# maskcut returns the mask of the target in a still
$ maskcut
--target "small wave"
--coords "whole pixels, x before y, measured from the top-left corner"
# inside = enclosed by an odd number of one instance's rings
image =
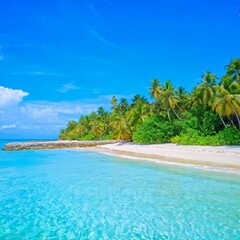
[[[171,162],[159,159],[147,158],[124,155],[101,151],[97,153],[99,153],[111,156],[113,156],[126,159],[130,159],[147,161],[159,164],[170,165],[172,165],[197,169],[214,172],[225,173],[231,174],[235,174],[240,176],[240,171],[231,168],[217,167],[202,165],[185,163],[173,162]]]

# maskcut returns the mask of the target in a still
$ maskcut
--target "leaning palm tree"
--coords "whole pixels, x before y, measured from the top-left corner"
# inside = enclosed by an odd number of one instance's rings
[[[114,130],[114,134],[116,139],[119,140],[131,140],[131,134],[130,127],[128,125],[126,118],[122,115],[120,115],[116,114],[112,123],[112,126]]]
[[[223,120],[223,117],[227,117],[230,119],[234,116],[236,117],[239,129],[240,129],[240,85],[236,82],[235,82],[233,78],[229,76],[224,76],[221,83],[219,86],[215,86],[216,94],[216,96],[212,105],[212,109],[219,115],[225,127],[226,127],[226,125]]]
[[[227,70],[227,74],[231,75],[234,79],[238,81],[239,85],[240,83],[240,58],[236,58],[232,60],[229,65],[226,66]]]
[[[91,131],[95,137],[99,137],[103,135],[104,135],[104,134],[106,131],[108,126],[103,123],[98,121],[96,121],[92,122],[92,124]]]
[[[99,137],[101,134],[101,130],[100,126],[97,122],[93,122],[92,129],[91,127],[91,132],[95,137]]]
[[[204,74],[202,77],[202,83],[197,86],[199,87],[195,88],[193,95],[195,103],[196,102],[202,104],[206,104],[210,106],[211,106],[213,97],[214,97],[214,86],[216,85],[217,75],[215,74],[211,74],[211,72],[204,72]]]

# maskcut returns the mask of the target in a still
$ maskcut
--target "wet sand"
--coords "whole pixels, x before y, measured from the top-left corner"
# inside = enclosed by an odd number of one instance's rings
[[[195,166],[215,168],[238,171],[240,172],[240,146],[221,146],[217,147],[205,146],[185,146],[173,144],[159,144],[143,145],[131,143],[116,143],[110,144],[89,148],[89,150],[111,155],[123,157],[133,158],[157,162],[158,163],[175,164],[179,164],[189,166]]]

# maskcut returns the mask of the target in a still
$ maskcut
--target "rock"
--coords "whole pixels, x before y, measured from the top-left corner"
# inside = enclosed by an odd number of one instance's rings
[[[91,147],[101,145],[110,144],[120,142],[119,140],[113,140],[93,141],[79,141],[75,140],[71,141],[65,140],[59,140],[55,141],[37,141],[19,142],[15,142],[9,143],[4,146],[3,150],[22,150],[41,149],[53,149],[70,148]]]

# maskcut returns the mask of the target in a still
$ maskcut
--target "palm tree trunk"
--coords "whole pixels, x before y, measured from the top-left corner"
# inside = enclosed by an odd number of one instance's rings
[[[174,109],[172,109],[174,113],[178,119],[178,120],[182,120],[180,118]]]
[[[225,128],[227,127],[222,117],[219,115],[220,118]]]
[[[171,122],[170,113],[169,114],[169,109],[167,108],[166,110],[169,121]]]
[[[230,103],[231,106],[237,119],[238,125],[239,130],[240,128],[240,119],[237,112],[236,111],[232,104]]]
[[[238,73],[237,74],[237,81],[240,85],[240,72]]]
[[[240,130],[240,120],[238,115],[236,111],[234,110],[236,118],[237,118],[238,126]]]
[[[229,120],[233,126],[233,127],[237,128],[236,127],[234,123],[230,117],[229,116]]]

